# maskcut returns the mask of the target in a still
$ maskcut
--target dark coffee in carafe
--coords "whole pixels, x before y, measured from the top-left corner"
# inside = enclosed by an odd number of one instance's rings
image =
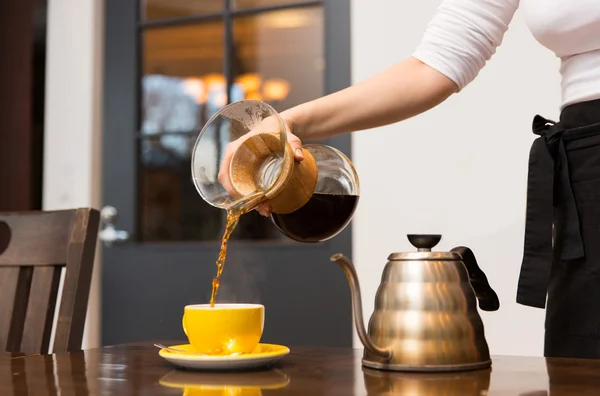
[[[289,214],[272,214],[272,221],[280,231],[288,237],[299,242],[310,243],[321,242],[329,239],[333,237],[343,230],[351,220],[358,203],[358,196],[354,195],[346,195],[319,193],[315,193],[306,204],[299,209]]]

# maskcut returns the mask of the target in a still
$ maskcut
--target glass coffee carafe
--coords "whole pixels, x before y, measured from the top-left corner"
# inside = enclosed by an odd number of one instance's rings
[[[235,210],[243,214],[262,204],[267,204],[271,212],[271,220],[282,233],[291,239],[302,242],[320,242],[332,238],[344,229],[352,219],[359,200],[359,179],[352,162],[341,152],[333,147],[321,144],[308,144],[303,146],[303,161],[296,161],[291,146],[288,142],[285,123],[271,106],[261,101],[245,100],[227,105],[212,117],[200,132],[193,149],[191,166],[193,182],[201,197],[211,205],[230,211]]]

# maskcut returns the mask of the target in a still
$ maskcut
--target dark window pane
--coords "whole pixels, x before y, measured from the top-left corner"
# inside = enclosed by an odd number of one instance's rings
[[[142,19],[149,20],[165,19],[183,17],[221,12],[224,8],[224,0],[146,0],[141,2],[142,11]]]
[[[226,101],[225,83],[222,73],[224,46],[224,36],[223,23],[219,21],[192,25],[147,30],[143,34],[143,74],[141,82],[141,115],[140,126],[142,136],[140,140],[140,228],[143,241],[218,240],[222,231],[223,210],[215,208],[205,203],[195,190],[190,176],[190,153],[198,133],[204,124]]]
[[[238,17],[234,21],[234,83],[232,87],[231,100],[254,99],[262,100],[272,105],[276,110],[280,111],[309,100],[320,97],[324,94],[324,52],[323,11],[322,7],[291,9]],[[250,216],[246,215],[241,218],[239,228],[233,233],[232,239],[247,239],[259,236],[263,238],[271,235],[280,238],[279,232],[274,230],[270,220],[258,215]]]
[[[189,161],[180,160],[171,166],[156,167],[149,164],[142,164],[140,175],[140,201],[139,211],[141,239],[146,242],[167,241],[217,240],[221,237],[224,211],[213,207],[205,203],[198,195],[191,181]],[[153,149],[159,151],[161,146],[159,142],[149,139],[142,142],[143,150]]]
[[[261,7],[270,6],[276,6],[294,4],[298,4],[312,2],[315,0],[233,0],[234,7],[238,9],[244,9]]]

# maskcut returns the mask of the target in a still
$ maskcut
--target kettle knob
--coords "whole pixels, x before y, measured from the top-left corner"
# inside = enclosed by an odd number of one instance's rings
[[[429,251],[439,243],[443,235],[437,234],[409,234],[407,236],[410,243],[420,251]]]

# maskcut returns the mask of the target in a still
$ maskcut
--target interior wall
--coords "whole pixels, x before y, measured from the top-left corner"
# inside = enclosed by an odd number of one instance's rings
[[[361,201],[354,221],[353,254],[362,286],[364,313],[367,321],[373,310],[374,297],[389,252],[413,250],[405,235],[412,233],[441,233],[444,237],[436,249],[447,250],[462,243],[473,249],[481,266],[501,300],[500,311],[482,314],[487,338],[492,354],[542,355],[544,310],[516,305],[516,290],[521,261],[524,227],[528,154],[534,136],[531,131],[532,118],[537,113],[557,119],[560,95],[558,61],[553,54],[534,41],[518,11],[502,45],[476,81],[459,94],[432,111],[405,122],[375,130],[358,132],[353,137],[353,156],[361,181]],[[385,0],[354,0],[352,4],[352,66],[354,82],[358,82],[411,55],[440,1],[400,2]],[[360,343],[355,333],[354,343],[359,347]]]
[[[43,205],[44,210],[84,207],[100,208],[101,108],[101,98],[103,11],[103,0],[84,1],[78,0],[49,0],[48,11],[48,20],[46,96],[46,123],[45,127]],[[100,313],[100,261],[97,254],[93,276],[83,346],[87,348],[99,345]]]

